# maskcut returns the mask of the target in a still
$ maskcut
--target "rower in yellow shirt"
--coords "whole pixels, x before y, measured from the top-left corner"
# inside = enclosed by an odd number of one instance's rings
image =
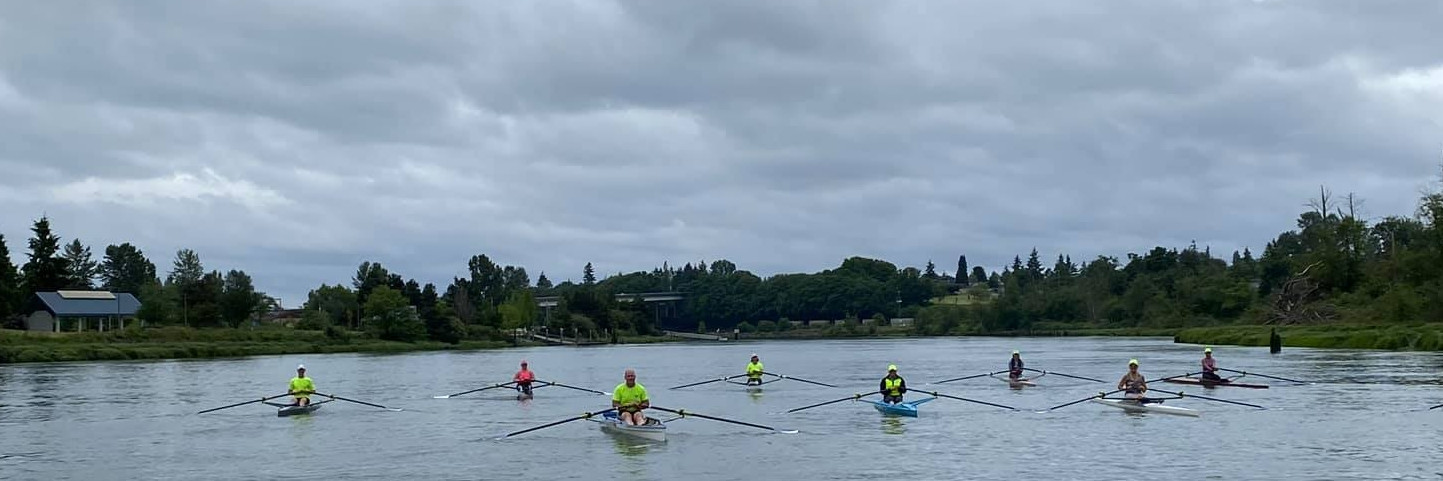
[[[762,376],[764,372],[762,363],[760,362],[757,354],[753,353],[749,363],[746,368],[746,377],[747,375],[746,385],[762,385]]]
[[[648,394],[645,388],[636,381],[636,375],[633,369],[627,369],[624,373],[624,383],[618,385],[614,390],[612,405],[618,411],[620,420],[625,423],[631,425],[644,425],[647,420],[642,410],[650,407]]]
[[[292,405],[299,406],[306,406],[310,404],[309,399],[309,395],[315,393],[315,388],[312,378],[306,377],[306,369],[304,365],[299,365],[297,369],[297,375],[290,382],[288,390],[288,394],[294,396],[294,401]]]

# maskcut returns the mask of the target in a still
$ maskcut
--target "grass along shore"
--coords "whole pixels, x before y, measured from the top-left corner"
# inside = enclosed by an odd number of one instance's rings
[[[282,329],[203,329],[166,327],[151,329],[130,329],[101,333],[41,333],[0,329],[0,364],[36,362],[216,358],[287,354],[496,349],[517,345],[507,341],[465,341],[455,344],[427,341],[411,343],[373,339],[360,334]],[[1443,323],[1408,325],[1375,325],[1341,324],[1277,327],[1285,347],[1295,347],[1432,351],[1443,350]],[[1172,337],[1175,343],[1214,345],[1267,346],[1271,326],[1245,325],[1186,328],[1100,328],[1052,329],[1011,332],[976,333],[968,335],[1003,337],[1068,337],[1089,336]],[[871,329],[795,329],[786,331],[742,334],[741,340],[787,340],[853,338],[895,338],[913,336],[911,327],[879,326]],[[657,336],[621,336],[621,344],[643,344],[686,341],[678,338]],[[519,345],[540,345],[533,342],[522,341]]]
[[[457,344],[425,341],[413,343],[378,340],[357,334],[283,329],[197,329],[178,327],[165,327],[152,329],[127,329],[108,332],[54,333],[0,330],[0,364],[36,362],[209,358],[237,357],[263,355],[357,352],[398,352],[442,350],[492,349],[512,346],[508,341],[463,341]]]
[[[1286,347],[1332,348],[1431,351],[1443,350],[1443,324],[1390,325],[1334,324],[1278,327],[1277,331]],[[1173,342],[1213,345],[1267,346],[1272,326],[1240,325],[1214,327],[1178,329]]]

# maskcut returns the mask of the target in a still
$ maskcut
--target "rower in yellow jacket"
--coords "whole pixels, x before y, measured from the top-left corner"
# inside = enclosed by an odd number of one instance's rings
[[[762,363],[760,362],[757,354],[753,353],[749,363],[746,368],[746,377],[747,375],[746,385],[758,385],[762,384],[762,377],[764,372]]]

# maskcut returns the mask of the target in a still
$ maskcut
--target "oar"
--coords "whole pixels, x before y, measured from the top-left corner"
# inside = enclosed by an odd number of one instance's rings
[[[1108,395],[1124,391],[1124,389],[1120,389],[1104,393],[1100,393],[1097,395],[1091,396],[1053,407],[1043,411],[1037,411],[1040,413],[1048,412],[1065,407],[1077,404],[1096,398],[1102,398]]]
[[[684,410],[676,410],[655,406],[649,408],[665,412],[676,414],[683,417],[695,417],[745,426],[762,429],[785,434],[794,434],[799,432],[796,430],[783,430],[768,426],[739,421],[723,418],[694,413],[688,412]]]
[[[616,408],[612,408],[593,413],[591,412],[583,413],[582,415],[547,424],[518,431],[494,438],[498,440],[547,428],[579,420],[588,419],[594,416],[611,412],[616,410]]]
[[[1427,409],[1430,410],[1436,409],[1440,408],[1443,408],[1443,404],[1438,404],[1440,405],[1433,406]]]
[[[595,390],[584,388],[567,385],[564,384],[546,381],[537,381],[543,383],[546,385],[561,387],[595,394],[602,395],[609,395],[610,393]]]
[[[1018,409],[1013,407],[981,401],[934,392],[915,390],[909,390],[909,392],[914,391],[925,394],[929,394],[936,397],[940,397],[958,400],[980,404],[1002,408],[1016,411]]]
[[[721,382],[740,377],[745,377],[745,374],[740,374],[711,380],[682,385],[669,388],[670,389],[680,389],[695,386],[707,384],[715,382]]]
[[[202,414],[206,413],[240,406],[255,403],[261,403],[273,399],[292,395],[289,393],[266,397],[225,406],[200,411],[196,414]]]
[[[498,384],[453,394],[438,396],[433,396],[434,399],[445,399],[481,391],[509,386],[515,384],[514,380],[513,382]]]
[[[1049,374],[1065,377],[1101,383],[1106,381],[1100,380],[1086,377],[1071,375],[1053,371],[1038,370],[1029,368],[1024,368],[1024,370],[1040,373],[1044,375]]]
[[[1310,382],[1291,379],[1255,373],[1253,373],[1223,368],[1219,368],[1219,370],[1231,372],[1244,375],[1254,376],[1302,384],[1310,384]]]
[[[341,397],[317,392],[315,395],[344,401],[379,408],[395,412],[403,411],[401,408],[393,408],[377,404],[370,403]]]
[[[1177,392],[1153,389],[1149,389],[1149,393],[1154,391],[1168,394],[1172,394],[1181,397],[1190,397],[1226,403],[1234,404],[1251,407],[1259,409],[1268,409],[1262,406],[1246,403],[1215,398],[1205,396],[1185,394],[1181,392]]]
[[[857,400],[862,398],[862,397],[881,394],[878,391],[866,394],[854,394],[854,395],[834,400],[816,404],[792,409],[785,412],[789,414],[800,411],[813,408],[827,405],[849,400]]]
[[[1005,371],[1000,371],[956,378],[939,381],[927,384],[940,384],[977,378],[990,376],[1002,373],[1009,372],[1004,370]]]
[[[763,374],[775,376],[781,379],[787,379],[806,383],[835,388],[836,386],[829,384],[793,377],[786,375],[775,374],[767,372],[763,372]]]

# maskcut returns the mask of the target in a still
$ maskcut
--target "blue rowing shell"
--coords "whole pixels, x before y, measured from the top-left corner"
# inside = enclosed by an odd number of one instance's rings
[[[937,398],[934,397],[922,399],[895,404],[889,404],[884,402],[872,400],[865,400],[873,404],[877,411],[885,415],[893,415],[911,417],[917,417],[918,413],[917,406]]]

